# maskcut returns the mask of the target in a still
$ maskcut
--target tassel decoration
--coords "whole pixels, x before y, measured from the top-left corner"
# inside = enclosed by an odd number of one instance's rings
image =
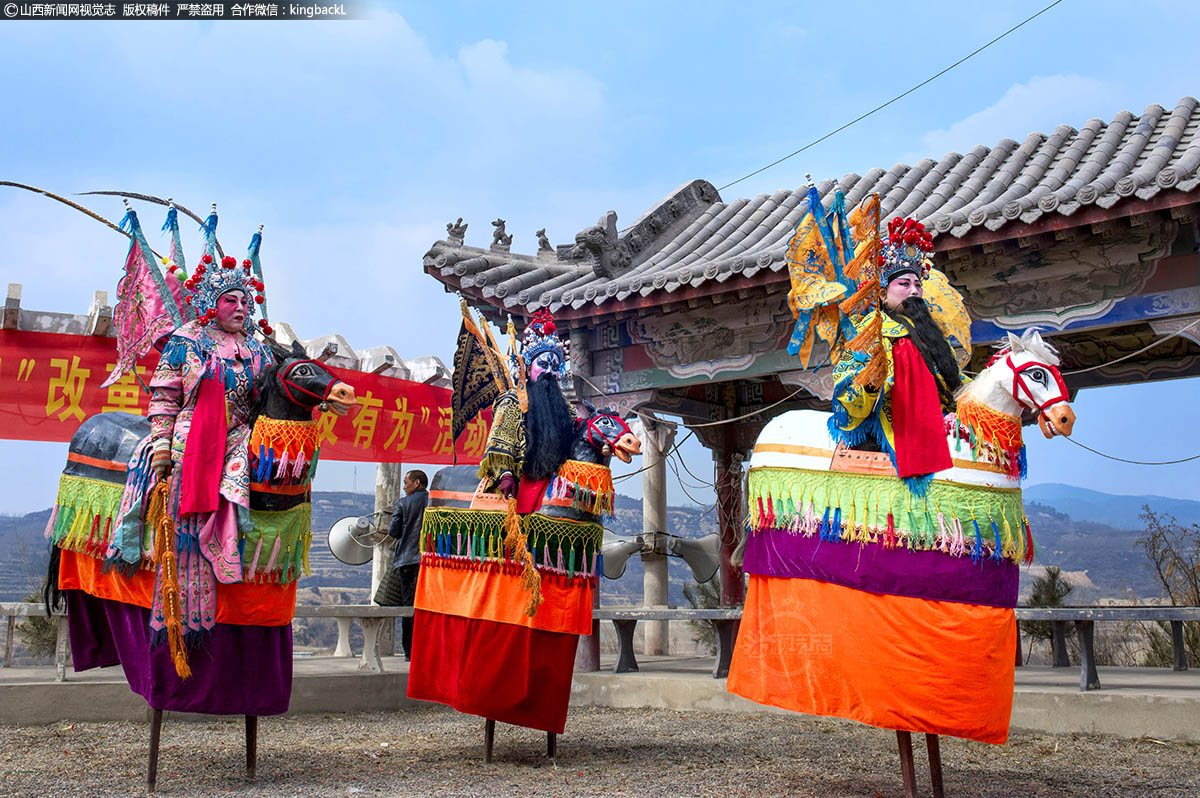
[[[175,548],[175,525],[167,509],[169,490],[167,481],[163,480],[158,482],[152,490],[147,518],[155,533],[155,548],[159,555],[159,585],[161,601],[165,616],[168,644],[176,673],[182,679],[190,679],[191,672],[183,639],[182,626],[182,612],[180,599]]]

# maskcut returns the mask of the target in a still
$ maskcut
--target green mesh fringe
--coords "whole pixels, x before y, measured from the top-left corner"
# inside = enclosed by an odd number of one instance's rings
[[[749,510],[748,525],[751,531],[781,530],[801,534],[821,533],[828,539],[877,543],[888,527],[889,513],[899,544],[915,550],[947,549],[947,540],[953,554],[1002,557],[1020,563],[1026,556],[1029,540],[1025,533],[1026,520],[1020,488],[995,488],[932,480],[925,497],[917,497],[896,477],[800,469],[762,467],[750,469],[748,488]]]
[[[60,477],[60,486],[56,502],[54,525],[49,536],[52,543],[61,548],[98,557],[103,556],[113,529],[117,525],[124,484],[65,474]]]
[[[288,583],[310,573],[308,556],[312,537],[311,525],[312,507],[308,502],[284,511],[250,510],[250,517],[254,528],[240,534],[244,572],[244,581]]]
[[[420,545],[422,554],[427,552],[450,556],[463,556],[472,559],[504,559],[503,540],[505,536],[503,525],[506,513],[499,511],[440,507],[427,509],[424,513]],[[600,524],[575,521],[531,513],[521,517],[521,523],[537,565],[560,568],[573,575],[577,571],[591,571],[603,539],[603,528]]]

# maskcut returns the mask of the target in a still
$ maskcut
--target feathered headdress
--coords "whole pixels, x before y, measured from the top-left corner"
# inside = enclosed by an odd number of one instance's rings
[[[239,265],[236,259],[227,255],[217,264],[215,236],[218,219],[214,202],[212,211],[200,228],[204,236],[204,252],[192,277],[184,282],[184,288],[191,293],[183,299],[191,306],[200,325],[207,326],[215,319],[217,302],[220,296],[232,290],[241,291],[253,300],[245,319],[245,331],[247,335],[253,334],[256,323],[253,319],[256,307],[263,307],[265,302],[264,285],[260,278],[261,268],[253,272],[261,241],[261,229],[252,237],[247,256]],[[257,325],[265,334],[270,335],[272,330],[266,318],[265,307]]]

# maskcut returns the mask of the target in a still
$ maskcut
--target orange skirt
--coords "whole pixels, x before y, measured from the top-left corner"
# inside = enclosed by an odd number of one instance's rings
[[[138,569],[130,578],[114,570],[104,572],[98,559],[65,549],[60,552],[59,589],[77,589],[95,597],[148,608],[152,608],[155,579],[155,571]],[[289,624],[294,616],[296,597],[296,582],[281,585],[250,583],[216,584],[216,622],[236,625],[279,626]]]
[[[1016,624],[1013,609],[872,593],[812,579],[751,575],[742,620],[727,682],[728,690],[756,702],[809,714],[841,717],[888,729],[949,735],[991,743],[1007,742],[1013,697]]]

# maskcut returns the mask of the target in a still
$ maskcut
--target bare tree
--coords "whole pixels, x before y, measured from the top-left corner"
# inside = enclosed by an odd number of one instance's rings
[[[1193,523],[1189,526],[1180,523],[1170,514],[1153,512],[1146,504],[1140,517],[1145,525],[1144,535],[1137,541],[1146,554],[1165,595],[1173,606],[1200,606],[1200,524]],[[1150,667],[1170,667],[1174,661],[1169,622],[1159,621],[1142,626],[1150,647],[1143,664]],[[1184,624],[1184,644],[1189,667],[1200,667],[1200,624]]]

